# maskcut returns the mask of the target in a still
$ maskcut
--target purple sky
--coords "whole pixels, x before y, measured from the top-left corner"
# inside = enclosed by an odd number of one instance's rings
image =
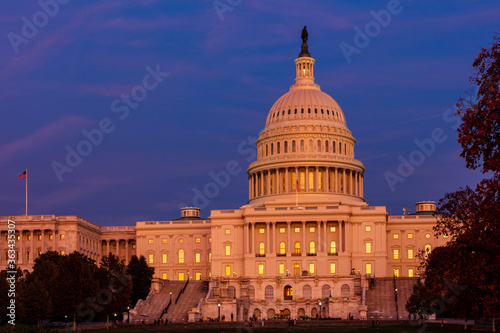
[[[24,215],[24,182],[16,177],[28,167],[29,179],[29,214],[77,215],[100,225],[134,225],[137,220],[166,220],[179,217],[179,205],[202,205],[202,216],[207,217],[211,209],[231,209],[243,206],[248,198],[247,168],[251,157],[250,143],[264,127],[269,108],[293,83],[295,73],[294,60],[300,51],[302,25],[309,26],[309,51],[316,60],[315,70],[316,82],[339,103],[345,114],[348,126],[357,140],[355,154],[365,165],[365,200],[372,205],[384,205],[397,215],[404,206],[414,211],[415,201],[438,200],[446,193],[478,182],[482,175],[466,169],[451,118],[457,98],[471,88],[468,78],[473,72],[472,63],[482,47],[488,47],[499,28],[500,5],[499,1],[460,1],[446,2],[402,0],[389,17],[381,14],[382,24],[377,22],[371,12],[380,12],[393,4],[383,1],[278,1],[222,0],[216,3],[227,4],[224,13],[217,13],[213,1],[108,0],[68,1],[42,0],[50,15],[35,1],[4,1],[1,5],[0,79],[2,83],[0,122],[0,215]],[[236,161],[242,169],[211,198],[196,200],[195,193],[214,181],[209,174],[224,171],[229,161]],[[432,151],[424,157],[415,141],[426,142],[433,139],[433,131],[439,135]],[[89,154],[69,166],[66,161],[67,148]],[[418,165],[411,172],[400,174],[397,167],[411,156]],[[387,172],[403,177],[391,188],[386,179]],[[357,31],[368,28],[369,41],[356,40]],[[342,51],[341,44],[358,48],[348,59]],[[96,145],[89,143],[83,131],[94,134]],[[148,73],[158,70],[163,73],[153,78]],[[121,98],[135,93],[128,103]],[[59,167],[59,178],[54,169],[54,164]]]

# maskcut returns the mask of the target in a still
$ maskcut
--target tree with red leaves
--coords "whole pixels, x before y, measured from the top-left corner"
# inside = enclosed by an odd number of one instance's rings
[[[475,189],[468,187],[446,195],[439,202],[437,212],[438,222],[434,229],[437,235],[448,235],[451,239],[445,246],[434,250],[424,263],[426,277],[426,284],[435,295],[453,296],[453,302],[444,303],[446,313],[463,318],[483,317],[496,318],[500,310],[500,92],[499,88],[500,78],[500,37],[495,36],[491,49],[482,48],[473,65],[478,71],[470,80],[477,88],[477,94],[470,94],[468,98],[459,98],[457,105],[457,115],[461,117],[462,123],[458,131],[459,136],[458,140],[462,147],[461,157],[465,158],[467,167],[471,169],[478,169],[492,176],[482,180]],[[459,295],[453,295],[453,289],[458,287],[467,288]]]

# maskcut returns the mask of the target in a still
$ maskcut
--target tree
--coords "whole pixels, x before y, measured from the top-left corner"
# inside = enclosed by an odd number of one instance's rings
[[[430,303],[432,299],[432,294],[428,287],[422,283],[420,278],[414,286],[413,285],[413,290],[405,306],[406,311],[410,314],[418,314],[419,318],[422,318],[423,315],[429,313]]]
[[[130,297],[132,290],[132,282],[130,276],[126,274],[126,267],[124,263],[120,258],[110,252],[109,255],[102,257],[99,268],[97,272],[97,278],[102,295],[106,295],[106,298],[103,303],[103,313],[107,313],[108,319],[110,314],[114,314],[121,313],[127,310],[131,303]]]
[[[472,94],[467,98],[460,98],[457,105],[458,109],[457,115],[462,116],[462,124],[458,130],[459,136],[458,142],[462,145],[462,150],[461,156],[465,158],[468,168],[474,169],[479,168],[484,172],[492,171],[496,173],[500,170],[500,92],[499,88],[500,78],[500,37],[495,36],[491,49],[482,48],[480,54],[474,61],[473,66],[478,69],[476,75],[470,78],[470,81],[477,86],[477,98]]]
[[[24,312],[25,310],[25,321],[30,323],[32,322],[36,322],[39,328],[42,320],[46,320],[51,317],[53,311],[51,298],[49,293],[45,288],[44,290],[44,285],[38,278],[34,278],[27,286],[26,290]]]
[[[472,93],[468,99],[460,98],[457,104],[458,109],[457,114],[462,117],[458,140],[462,147],[461,156],[465,158],[467,167],[471,169],[479,168],[484,173],[490,172],[491,178],[484,179],[474,188],[467,187],[446,195],[439,202],[437,212],[438,222],[434,229],[437,235],[450,235],[450,241],[445,247],[435,249],[425,264],[426,284],[437,294],[452,297],[454,301],[446,304],[446,311],[458,317],[467,318],[474,316],[495,317],[499,312],[500,288],[500,246],[498,242],[500,238],[500,92],[499,88],[500,76],[500,38],[495,36],[491,49],[482,49],[473,65],[478,71],[470,80],[478,88],[476,97]],[[452,292],[460,286],[467,286],[467,292],[458,294]]]
[[[149,292],[151,286],[151,282],[154,275],[154,267],[149,267],[144,256],[141,255],[139,259],[135,254],[131,259],[127,267],[127,274],[131,276],[133,285],[132,288],[131,298],[132,306],[136,306],[135,305],[139,299],[145,299]]]

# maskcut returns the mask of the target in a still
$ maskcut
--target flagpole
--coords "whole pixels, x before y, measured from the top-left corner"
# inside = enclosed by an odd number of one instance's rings
[[[28,177],[27,168],[26,171],[26,216],[28,216]]]

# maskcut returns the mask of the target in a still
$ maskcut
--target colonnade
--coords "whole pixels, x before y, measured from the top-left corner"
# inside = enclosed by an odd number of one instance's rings
[[[277,168],[255,172],[249,176],[249,197],[250,199],[266,195],[290,193],[295,193],[299,186],[299,192],[346,194],[363,197],[363,173],[355,170],[351,170],[343,168],[329,167],[303,166],[305,167]]]

